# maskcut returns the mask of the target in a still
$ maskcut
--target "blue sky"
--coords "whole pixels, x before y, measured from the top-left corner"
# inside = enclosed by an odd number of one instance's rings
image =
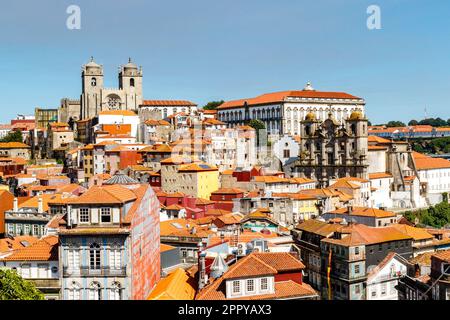
[[[450,118],[449,102],[450,98],[450,0],[398,0],[307,0],[110,0],[80,1],[51,0],[29,1],[16,0],[1,3],[0,16],[0,92],[1,122],[6,123],[18,113],[32,114],[35,107],[58,107],[62,97],[78,98],[81,90],[80,66],[87,62],[92,54],[105,68],[105,87],[117,87],[117,65],[126,63],[130,55],[137,64],[144,66],[144,99],[187,99],[202,105],[211,100],[245,98],[272,91],[302,89],[309,80],[318,91],[344,91],[366,99],[368,116],[374,124],[393,119],[404,120],[423,118],[425,106],[429,116]],[[81,7],[81,30],[67,30],[66,25],[66,9],[71,3]],[[381,8],[382,30],[368,30],[366,26],[367,6],[377,4]]]

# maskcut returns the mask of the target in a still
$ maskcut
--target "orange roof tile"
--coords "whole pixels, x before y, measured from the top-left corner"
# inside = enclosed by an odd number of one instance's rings
[[[392,174],[391,174],[387,172],[380,172],[376,173],[370,173],[369,175],[369,179],[380,179],[389,178],[393,178]]]
[[[340,92],[324,92],[312,90],[304,90],[302,91],[284,91],[264,94],[253,98],[228,101],[224,103],[217,108],[219,110],[234,108],[239,108],[244,106],[244,103],[246,103],[250,106],[266,104],[270,104],[279,103],[285,101],[288,97],[303,98],[333,99],[350,99],[352,100],[361,98],[346,93]]]
[[[130,110],[105,110],[99,112],[99,115],[112,115],[129,116],[136,116],[136,113]]]
[[[196,106],[196,104],[192,102],[185,100],[144,100],[142,104],[139,106]]]
[[[328,213],[333,214],[348,214],[356,216],[360,216],[373,217],[380,218],[395,217],[396,215],[395,213],[388,211],[386,211],[375,208],[359,207],[353,206],[351,211],[349,214],[349,207],[340,208],[336,210],[328,212]]]
[[[30,245],[30,246],[18,249],[12,253],[12,254],[1,259],[0,260],[9,261],[54,261],[58,260],[58,245],[59,241],[57,236],[51,235],[43,238]]]
[[[178,268],[167,276],[159,281],[146,300],[193,300],[195,296],[196,292],[195,280],[187,274],[187,272],[181,268]]]

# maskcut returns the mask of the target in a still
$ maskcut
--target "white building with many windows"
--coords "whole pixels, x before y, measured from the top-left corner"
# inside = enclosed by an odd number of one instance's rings
[[[272,134],[282,134],[299,135],[301,131],[301,121],[303,121],[308,113],[314,113],[317,119],[321,122],[327,120],[330,111],[336,120],[342,123],[349,117],[352,112],[359,111],[364,115],[365,111],[365,103],[364,99],[342,92],[332,92],[316,91],[309,82],[303,90],[284,91],[264,94],[253,98],[235,100],[225,102],[217,108],[218,112],[218,119],[228,123],[231,127],[244,124],[249,120],[256,119],[263,121],[268,132]]]

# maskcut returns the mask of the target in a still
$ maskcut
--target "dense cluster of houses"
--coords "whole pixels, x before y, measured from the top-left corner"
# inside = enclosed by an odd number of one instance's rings
[[[0,266],[15,270],[23,278],[33,281],[48,299],[86,300],[169,299],[221,300],[226,299],[336,299],[344,300],[417,299],[450,299],[450,230],[418,227],[403,217],[402,212],[448,201],[444,194],[450,191],[450,161],[413,152],[407,142],[371,135],[364,114],[365,100],[345,93],[316,91],[309,83],[303,90],[278,92],[224,103],[215,110],[203,110],[187,100],[143,100],[141,84],[142,73],[131,61],[121,69],[119,90],[98,88],[103,70],[93,60],[83,67],[83,99],[79,101],[63,99],[60,109],[36,109],[35,117],[21,116],[1,128],[1,136],[18,129],[22,132],[23,142],[0,142]],[[268,130],[263,132],[249,126],[249,120],[260,119]]]

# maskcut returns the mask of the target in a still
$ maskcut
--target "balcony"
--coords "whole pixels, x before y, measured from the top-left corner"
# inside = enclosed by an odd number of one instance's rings
[[[126,268],[125,266],[118,268],[105,267],[101,267],[96,269],[93,269],[87,266],[82,266],[78,268],[70,268],[64,265],[63,270],[63,274],[65,277],[74,276],[79,276],[84,277],[88,276],[92,277],[99,276],[110,276],[123,277],[127,276]]]

